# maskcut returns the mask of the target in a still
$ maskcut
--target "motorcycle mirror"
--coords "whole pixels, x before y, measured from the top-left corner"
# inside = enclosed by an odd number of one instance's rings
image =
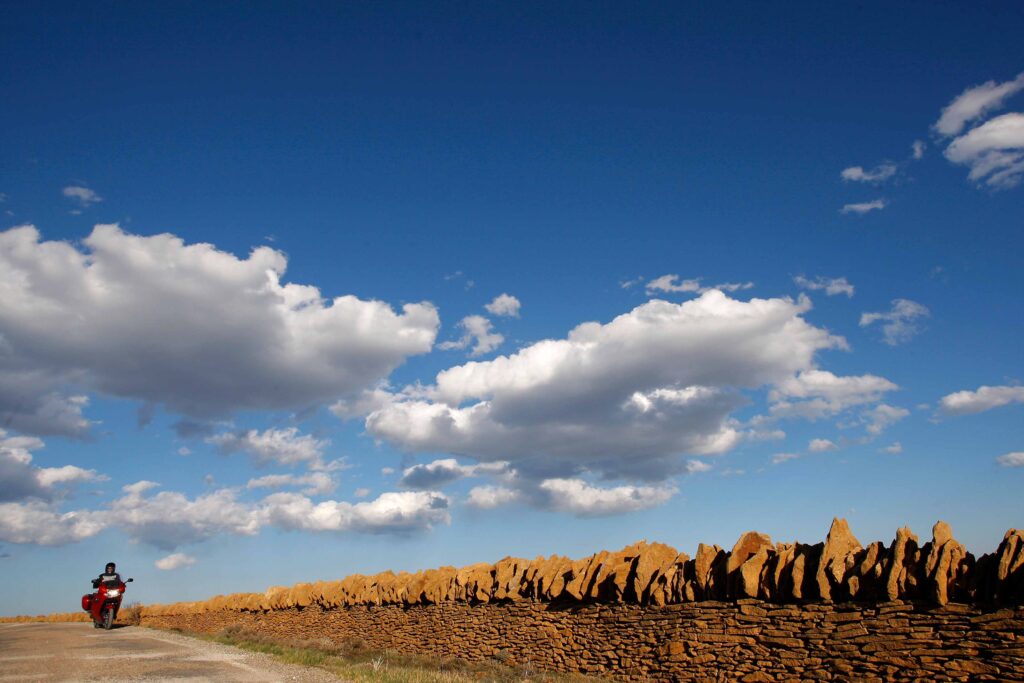
[[[135,580],[132,578],[128,578],[126,582],[126,583],[128,582],[132,582]]]

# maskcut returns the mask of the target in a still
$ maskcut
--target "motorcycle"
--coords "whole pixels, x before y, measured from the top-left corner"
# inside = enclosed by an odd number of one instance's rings
[[[120,607],[126,587],[126,583],[134,581],[129,577],[126,582],[114,581],[101,582],[98,578],[92,580],[93,587],[98,592],[91,594],[82,595],[82,608],[91,614],[95,628],[111,629]]]

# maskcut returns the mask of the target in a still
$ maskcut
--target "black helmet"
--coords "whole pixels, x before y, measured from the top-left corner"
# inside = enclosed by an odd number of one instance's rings
[[[108,573],[113,573],[116,569],[116,564],[113,562],[108,562],[105,567],[105,571]]]

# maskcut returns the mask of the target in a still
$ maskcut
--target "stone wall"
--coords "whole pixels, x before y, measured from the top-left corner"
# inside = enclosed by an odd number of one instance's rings
[[[905,602],[781,605],[745,598],[733,603],[710,601],[668,605],[545,603],[532,601],[473,604],[450,602],[433,605],[362,605],[328,608],[317,605],[262,612],[221,610],[199,613],[143,617],[143,625],[212,633],[234,625],[286,640],[327,638],[339,642],[358,637],[374,648],[479,661],[490,658],[537,669],[588,673],[629,681],[890,681],[985,680],[1024,681],[1024,608],[987,611],[952,603],[942,607]]]
[[[948,524],[936,522],[930,540],[923,543],[907,528],[900,529],[891,543],[860,544],[844,520],[835,519],[823,544],[777,543],[757,532],[744,533],[730,551],[701,544],[693,558],[664,544],[640,542],[616,552],[603,551],[579,560],[556,556],[531,560],[507,557],[494,564],[438,568],[415,573],[384,573],[215,597],[204,601],[142,607],[142,625],[206,632],[237,625],[285,639],[363,639],[376,648],[477,660],[495,656],[542,669],[598,673],[625,680],[1024,680],[1024,530],[1010,529],[995,552],[976,558],[954,539]]]

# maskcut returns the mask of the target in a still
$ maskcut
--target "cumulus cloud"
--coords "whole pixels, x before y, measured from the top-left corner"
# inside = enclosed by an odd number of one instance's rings
[[[465,332],[459,340],[444,342],[438,345],[442,350],[463,349],[473,345],[469,355],[474,357],[489,353],[501,345],[504,341],[504,337],[492,331],[492,322],[485,317],[477,315],[470,315],[462,319],[457,325]]]
[[[1024,403],[1024,386],[982,386],[973,391],[965,390],[952,393],[941,398],[939,404],[939,412],[944,415],[951,416],[974,414],[1015,403]]]
[[[0,503],[0,540],[11,543],[50,546],[62,545],[87,539],[101,532],[107,526],[102,518],[102,513],[84,510],[61,513],[53,504],[39,500],[29,500],[25,502]]]
[[[333,477],[324,472],[311,472],[304,475],[282,474],[268,475],[248,480],[247,489],[269,488],[274,489],[289,487],[305,487],[301,493],[312,496],[320,496],[330,494],[336,487],[336,483]]]
[[[781,381],[769,392],[770,412],[774,417],[797,417],[813,420],[836,415],[851,408],[880,401],[885,394],[898,389],[897,385],[882,377],[869,374],[858,376],[838,376],[826,370],[807,370]]]
[[[812,453],[820,453],[839,449],[835,443],[827,439],[817,438],[810,441],[808,447],[808,451]]]
[[[678,274],[667,274],[650,280],[645,286],[648,295],[657,292],[674,293],[696,293],[701,294],[713,290],[717,290],[725,292],[734,292],[749,289],[754,286],[752,282],[740,283],[723,283],[710,286],[706,286],[701,283],[702,278],[689,279],[681,280]]]
[[[521,476],[532,480],[570,478],[586,471],[610,478],[660,480],[684,469],[678,456],[721,454],[745,438],[729,414],[747,401],[740,391],[780,383],[812,368],[817,350],[846,347],[844,340],[806,322],[801,315],[811,307],[808,299],[754,299],[743,303],[715,290],[680,305],[655,299],[605,324],[590,322],[578,326],[564,339],[542,340],[508,356],[456,366],[438,374],[434,386],[420,388],[418,394],[400,394],[366,418],[367,433],[412,452],[445,452],[486,462],[509,461]]]
[[[79,185],[71,185],[63,188],[62,193],[64,197],[73,201],[82,208],[87,208],[94,204],[101,202],[103,198],[90,188]]]
[[[490,475],[500,475],[509,473],[509,464],[505,462],[496,462],[471,465],[463,465],[453,458],[436,460],[430,463],[415,465],[405,469],[399,483],[402,487],[429,490],[442,488],[447,485],[460,479]]]
[[[1005,189],[1018,185],[1024,175],[1024,113],[1007,113],[986,122],[954,140],[945,150],[944,155],[949,161],[970,167],[968,179],[996,189]]]
[[[894,176],[898,169],[897,165],[890,162],[886,162],[877,166],[873,169],[867,170],[860,166],[849,167],[842,170],[841,177],[844,181],[851,182],[863,182],[877,184],[885,181]]]
[[[866,426],[866,430],[871,437],[879,436],[885,429],[908,416],[910,412],[906,409],[882,403],[863,412],[861,417]]]
[[[357,498],[365,498],[371,493],[371,489],[364,487],[355,489],[353,495]]]
[[[150,481],[140,481],[123,487],[123,495],[102,509],[60,512],[56,503],[35,499],[14,503],[0,503],[0,541],[25,544],[62,545],[88,538],[108,528],[119,528],[134,542],[141,542],[167,551],[222,535],[254,536],[267,526],[290,530],[377,533],[405,533],[428,530],[434,525],[450,523],[449,500],[441,493],[429,491],[384,492],[376,500],[356,503],[330,500],[317,503],[301,493],[273,493],[256,502],[241,501],[234,489],[219,489],[191,498],[180,492],[171,491],[151,492],[160,485]],[[276,482],[266,481],[268,487]]]
[[[449,499],[441,493],[425,491],[386,492],[373,501],[354,503],[331,501],[315,503],[305,496],[289,493],[280,493],[269,496],[261,503],[259,515],[267,522],[283,529],[326,532],[403,533],[430,529],[437,524],[450,524]]]
[[[686,463],[685,469],[688,474],[703,473],[711,470],[712,466],[704,461],[697,459],[689,459]]]
[[[467,505],[480,509],[491,509],[520,501],[522,497],[520,492],[509,487],[492,485],[476,486],[470,490],[467,497]]]
[[[844,277],[834,278],[819,276],[812,280],[802,275],[797,275],[792,279],[799,287],[813,291],[824,290],[827,296],[831,296],[843,294],[850,298],[854,296],[855,290],[854,286]]]
[[[903,449],[902,444],[898,442],[894,442],[888,446],[881,449],[882,452],[889,454],[898,454],[902,453]]]
[[[142,401],[202,421],[245,409],[298,409],[352,395],[376,384],[410,355],[428,353],[433,346],[439,323],[437,311],[430,303],[406,304],[398,314],[386,303],[342,296],[326,301],[315,287],[282,282],[287,260],[283,253],[266,247],[255,248],[244,260],[206,244],[187,244],[170,233],[145,237],[125,233],[117,225],[98,225],[83,242],[84,252],[68,242],[42,241],[35,226],[21,226],[0,233],[0,422],[30,434],[83,432],[80,395],[93,391]],[[79,389],[66,395],[67,386]]]
[[[38,438],[26,436],[12,436],[0,428],[0,502],[19,501],[31,498],[47,501],[54,499],[60,492],[59,488],[90,481],[106,481],[107,477],[99,474],[94,470],[71,465],[41,468],[34,465],[31,453],[44,447],[44,443]]]
[[[141,481],[122,488],[126,495],[114,501],[109,510],[94,513],[109,526],[117,526],[124,530],[132,540],[143,542],[163,550],[172,550],[178,546],[207,539],[220,534],[256,535],[260,528],[260,520],[257,512],[251,505],[237,500],[237,494],[229,489],[221,489],[190,499],[181,492],[163,491],[148,497],[145,492],[158,486],[155,482]]]
[[[191,566],[195,564],[196,558],[183,553],[174,553],[157,560],[153,565],[158,569],[168,571]]]
[[[929,309],[921,304],[907,299],[896,299],[891,302],[893,307],[887,312],[862,313],[859,323],[861,327],[869,326],[877,322],[882,322],[883,338],[886,344],[893,346],[908,342],[911,338],[921,331],[920,319],[928,317],[930,313]]]
[[[772,464],[781,464],[788,461],[800,458],[800,454],[788,452],[784,453],[777,453],[773,455],[772,460]]]
[[[969,88],[952,100],[942,111],[940,117],[933,127],[940,135],[948,137],[959,134],[964,128],[966,124],[1002,107],[1006,99],[1024,89],[1024,71],[1013,80],[1000,83],[991,80],[980,85]]]
[[[581,479],[569,478],[547,479],[539,484],[539,491],[546,495],[545,505],[556,511],[569,513],[581,517],[590,517],[614,515],[637,511],[662,505],[678,492],[674,486],[632,486],[596,487]]]
[[[502,316],[519,317],[521,303],[516,297],[506,293],[502,293],[484,307],[492,315]]]
[[[996,458],[997,462],[1004,467],[1024,467],[1024,452],[1010,452]]]
[[[912,144],[912,158],[915,160],[919,160],[923,158],[926,150],[927,146],[925,142],[920,140],[915,140]]]
[[[322,466],[323,451],[329,445],[330,441],[317,439],[309,435],[300,435],[296,426],[284,429],[268,429],[262,432],[251,430],[235,433],[224,433],[206,438],[207,442],[217,446],[225,454],[243,452],[249,455],[256,466],[265,466],[271,463],[286,465],[304,465],[315,468]]]
[[[887,201],[881,198],[866,202],[845,204],[839,212],[846,214],[852,213],[862,215],[875,210],[883,210],[887,205]]]

